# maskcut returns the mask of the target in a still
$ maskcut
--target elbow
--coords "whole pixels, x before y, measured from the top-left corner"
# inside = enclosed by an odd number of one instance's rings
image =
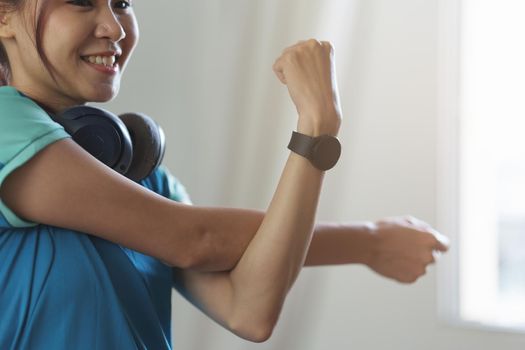
[[[268,340],[271,336],[273,332],[274,327],[269,325],[257,325],[256,327],[252,327],[244,325],[240,326],[241,327],[231,329],[233,333],[242,338],[249,341],[256,343],[262,343]]]
[[[247,337],[243,338],[245,339],[252,342],[257,343],[262,343],[268,340],[271,336],[273,332],[273,328],[269,328],[265,329],[262,329],[256,332],[254,332]]]
[[[261,343],[267,341],[271,336],[273,332],[277,322],[277,318],[264,321],[248,320],[244,320],[240,319],[231,322],[229,327],[232,332],[238,336],[246,340],[256,343]]]
[[[203,265],[202,257],[199,253],[199,247],[190,247],[183,252],[179,252],[176,257],[172,258],[171,265],[180,269],[189,270],[196,269]]]

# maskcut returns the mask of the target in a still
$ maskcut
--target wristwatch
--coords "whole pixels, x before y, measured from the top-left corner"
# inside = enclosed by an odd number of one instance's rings
[[[323,171],[331,169],[337,162],[341,153],[341,145],[337,137],[325,135],[314,137],[306,135],[293,131],[291,139],[289,143],[288,148],[292,151],[310,160],[314,167]]]

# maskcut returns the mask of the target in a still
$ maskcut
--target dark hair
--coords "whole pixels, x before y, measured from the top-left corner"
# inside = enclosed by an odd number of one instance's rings
[[[10,80],[10,72],[8,59],[5,51],[3,46],[0,41],[0,86],[2,86],[7,85],[9,80]]]
[[[37,20],[33,23],[35,30],[35,45],[38,53],[44,65],[56,83],[56,80],[52,70],[54,70],[43,50],[42,41],[43,30],[47,17],[47,6],[48,0],[0,0],[0,13],[4,13],[23,10],[26,5],[31,1],[35,1],[38,5],[38,1],[42,1],[43,3],[38,12],[38,6],[35,7],[34,20]],[[0,41],[0,86],[7,85],[11,79],[11,73],[10,64],[3,44]]]

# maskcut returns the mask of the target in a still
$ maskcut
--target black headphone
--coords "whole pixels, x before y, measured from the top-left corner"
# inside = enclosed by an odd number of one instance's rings
[[[161,163],[165,152],[165,136],[161,127],[150,117],[141,113],[126,113],[118,116],[106,110],[89,106],[76,106],[67,109],[56,115],[50,115],[53,120],[62,125],[77,143],[97,159],[116,171],[136,182],[148,177]]]

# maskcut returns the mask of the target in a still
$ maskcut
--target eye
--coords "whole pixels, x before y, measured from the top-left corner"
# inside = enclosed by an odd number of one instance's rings
[[[86,7],[89,6],[93,6],[93,4],[91,0],[69,0],[71,1],[67,1],[67,3],[78,6]],[[119,9],[126,9],[132,7],[132,6],[131,2],[125,1],[116,1],[115,3],[115,7]]]
[[[120,9],[124,9],[131,8],[132,6],[132,4],[130,2],[126,1],[117,1],[114,6]]]
[[[77,6],[85,7],[92,6],[93,6],[92,1],[90,0],[73,0],[71,1],[67,1],[67,3]]]

